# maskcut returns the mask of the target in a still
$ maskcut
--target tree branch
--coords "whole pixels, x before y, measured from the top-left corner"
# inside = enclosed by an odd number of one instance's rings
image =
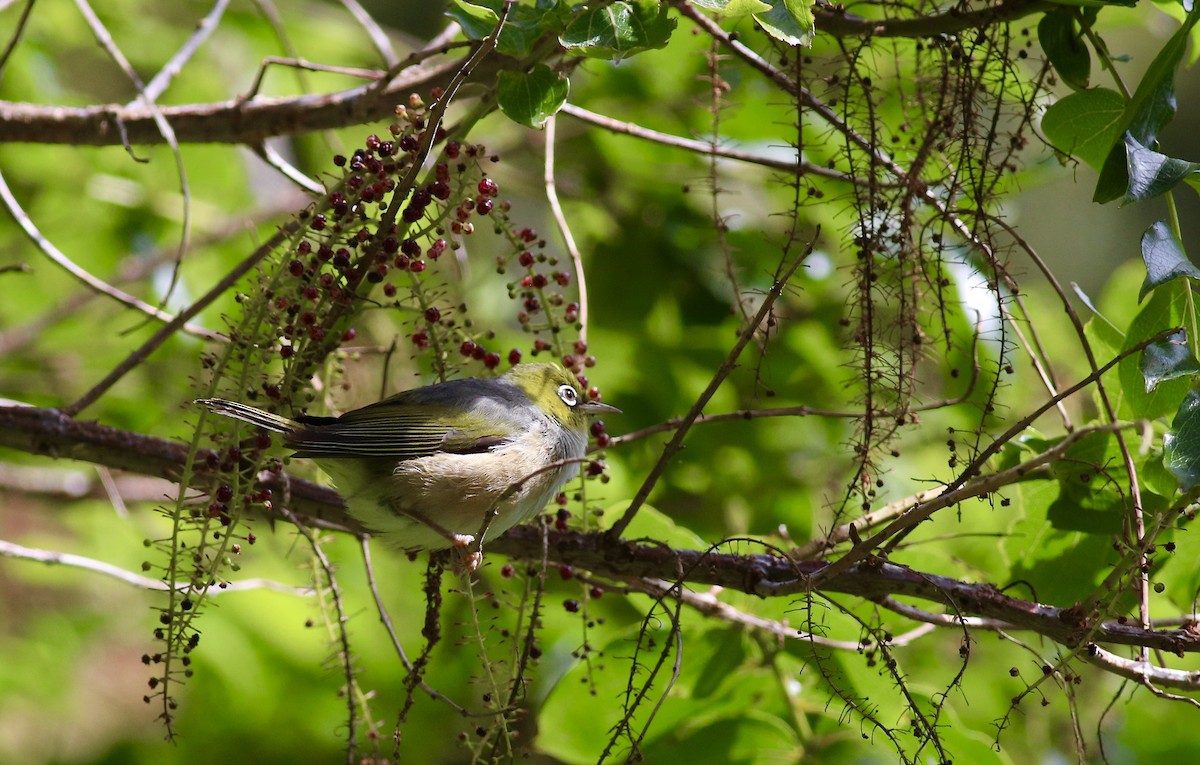
[[[1004,623],[1008,628],[1035,632],[1065,646],[1099,643],[1140,646],[1177,654],[1200,653],[1200,634],[1191,623],[1171,630],[1146,629],[1114,620],[1097,622],[1092,615],[1073,608],[1061,608],[1008,597],[990,584],[972,583],[918,571],[871,556],[822,580],[821,590],[853,595],[877,602],[899,595],[940,604],[953,611],[946,626],[962,626],[961,617],[978,616]],[[616,578],[638,577],[675,582],[681,570],[689,585],[715,585],[765,597],[780,597],[810,592],[814,576],[830,567],[822,561],[795,562],[779,555],[672,549],[663,545],[611,539],[605,533],[547,532],[532,526],[518,526],[489,544],[488,551],[524,560],[542,560],[544,544],[548,544],[551,560]],[[82,460],[125,470],[171,478],[178,475],[187,453],[184,444],[74,419],[55,410],[16,406],[0,406],[0,445],[34,454]],[[293,510],[307,523],[329,529],[361,533],[365,530],[346,514],[344,503],[334,490],[291,476],[286,480]],[[1200,674],[1179,673],[1171,679],[1190,678],[1189,688],[1200,690]],[[282,489],[283,480],[264,474],[264,487]]]
[[[160,114],[171,124],[179,143],[222,143],[255,145],[272,136],[291,135],[367,123],[391,117],[396,104],[414,91],[429,93],[434,86],[445,87],[464,63],[458,58],[434,65],[415,65],[405,70],[383,90],[370,83],[350,89],[325,94],[253,99],[245,103],[238,99],[213,103],[158,107]],[[84,145],[158,144],[163,142],[151,109],[143,104],[125,105],[112,104],[83,107],[50,106],[26,103],[0,102],[0,143],[23,143]],[[504,67],[505,57],[491,57],[475,71],[486,76]]]

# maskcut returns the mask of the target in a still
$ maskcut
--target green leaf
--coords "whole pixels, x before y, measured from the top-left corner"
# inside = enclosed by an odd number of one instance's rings
[[[1079,158],[1095,169],[1100,170],[1111,148],[1121,134],[1121,123],[1125,105],[1123,97],[1115,91],[1103,88],[1094,88],[1071,94],[1050,106],[1043,115],[1041,124],[1044,134],[1054,147],[1062,152]]]
[[[1200,484],[1200,392],[1193,389],[1188,391],[1172,422],[1172,430],[1164,436],[1164,464],[1179,481],[1181,490],[1189,490]]]
[[[747,659],[746,643],[747,637],[746,632],[737,626],[721,630],[713,630],[705,635],[706,648],[710,648],[712,652],[698,674],[698,678],[691,690],[691,696],[698,699],[707,698],[717,691],[724,681],[737,675],[737,671]]]
[[[548,118],[554,115],[566,101],[569,89],[569,79],[540,63],[527,73],[504,71],[499,73],[498,104],[502,111],[513,121],[531,128],[541,129]]]
[[[534,5],[514,4],[509,12],[497,44],[497,51],[511,56],[520,57],[530,53],[538,39],[550,32],[565,18],[568,11],[557,4],[538,3]],[[446,11],[446,15],[456,20],[463,29],[464,34],[471,39],[480,40],[494,32],[506,0],[454,0],[454,4]]]
[[[668,16],[668,5],[648,0],[619,0],[602,8],[585,10],[574,19],[559,38],[562,45],[570,51],[590,57],[618,60],[645,50],[665,47],[677,22]]]
[[[768,3],[758,0],[729,0],[722,11],[725,15],[735,18],[770,11],[773,7]]]
[[[1186,332],[1180,331],[1161,341],[1148,346],[1143,352],[1141,363],[1141,370],[1144,377],[1147,392],[1153,391],[1161,382],[1194,375],[1200,371],[1200,364],[1188,346]]]
[[[1131,416],[1138,418],[1155,419],[1176,411],[1191,384],[1185,378],[1160,382],[1152,392],[1147,392],[1146,383],[1139,360],[1135,354],[1123,359],[1118,366],[1121,389],[1129,405]],[[1129,348],[1165,330],[1183,325],[1186,308],[1188,285],[1175,281],[1153,290],[1151,297],[1131,323],[1126,335],[1124,349]]]
[[[1130,132],[1141,145],[1150,146],[1156,142],[1159,132],[1174,117],[1176,106],[1174,81],[1176,69],[1186,49],[1190,32],[1200,16],[1192,12],[1155,57],[1125,109],[1120,126],[1120,133]],[[1129,186],[1126,164],[1123,155],[1125,146],[1117,144],[1112,147],[1102,169],[1093,198],[1096,203],[1105,203],[1121,197]]]
[[[774,6],[768,11],[754,15],[756,22],[771,36],[789,45],[811,47],[815,32],[815,19],[809,3],[804,0],[776,0]]]
[[[1090,53],[1076,25],[1073,10],[1066,8],[1060,8],[1046,13],[1038,25],[1038,33],[1039,41],[1048,59],[1063,81],[1076,90],[1087,89],[1090,72]]]
[[[1128,182],[1125,198],[1125,203],[1143,201],[1169,191],[1200,169],[1200,164],[1172,158],[1147,148],[1138,142],[1131,133],[1125,133],[1126,163]]]
[[[712,721],[699,727],[689,726],[661,736],[643,748],[644,762],[698,762],[729,763],[737,765],[780,765],[795,761],[795,754],[799,745],[794,731],[779,717],[751,708],[740,713]]]
[[[1103,534],[1118,533],[1122,526],[1125,509],[1124,496],[1116,479],[1122,469],[1113,434],[1101,432],[1086,435],[1068,449],[1063,459],[1055,462],[1053,472],[1060,485],[1059,497],[1048,507],[1047,518],[1055,529]]]
[[[1141,242],[1142,256],[1147,273],[1139,293],[1139,302],[1156,287],[1181,277],[1185,277],[1200,281],[1200,270],[1190,262],[1167,222],[1161,220],[1156,222],[1143,234]]]

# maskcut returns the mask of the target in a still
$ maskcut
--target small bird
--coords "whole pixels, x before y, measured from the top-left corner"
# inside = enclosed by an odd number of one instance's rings
[[[350,514],[392,546],[408,551],[471,547],[480,531],[486,531],[478,545],[535,516],[579,470],[579,461],[585,454],[590,416],[621,411],[605,403],[585,400],[573,375],[555,363],[518,364],[498,378],[454,380],[413,389],[336,417],[302,415],[294,420],[221,398],[195,401],[213,411],[282,434],[285,445],[295,450],[294,456],[312,459],[330,475],[347,504]],[[484,529],[490,510],[496,511]]]

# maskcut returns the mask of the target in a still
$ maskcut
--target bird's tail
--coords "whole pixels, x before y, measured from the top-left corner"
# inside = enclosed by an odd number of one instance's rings
[[[243,404],[222,399],[199,399],[194,402],[207,408],[214,413],[243,421],[277,433],[288,433],[299,427],[298,423],[290,419]]]

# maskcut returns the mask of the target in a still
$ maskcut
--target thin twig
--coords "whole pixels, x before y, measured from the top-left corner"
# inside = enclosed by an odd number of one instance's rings
[[[161,591],[170,590],[170,585],[161,580],[142,576],[115,565],[83,556],[57,551],[26,547],[6,540],[0,540],[0,557],[32,561],[50,565],[59,565],[92,571],[143,589]],[[208,595],[213,596],[225,593],[261,589],[267,589],[287,594],[310,596],[312,592],[311,588],[296,587],[261,578],[253,578],[210,587]],[[186,591],[190,585],[184,583],[176,588],[180,591]]]
[[[96,293],[106,295],[129,307],[136,309],[160,321],[175,323],[179,317],[147,303],[105,282],[76,264],[43,235],[15,198],[0,171],[0,199],[26,235],[37,248],[53,262]],[[198,325],[186,323],[188,317],[178,326],[189,333],[207,340],[220,340],[220,335]]]
[[[202,297],[171,320],[125,359],[104,378],[80,398],[61,411],[73,417],[92,404],[127,373],[139,364],[189,320],[209,305],[252,269],[263,258],[295,231],[298,224],[293,221],[283,227],[227,274]],[[0,177],[0,194],[4,190]]]
[[[678,589],[664,580],[648,579],[624,579],[625,585],[630,589],[657,597],[677,597],[686,605],[705,615],[752,630],[791,640],[797,639],[832,649],[858,652],[864,648],[862,641],[840,641],[799,630],[788,624],[747,613],[719,600],[717,596],[718,588],[706,593],[699,593],[686,588]],[[906,646],[919,638],[934,631],[936,625],[928,624],[893,637],[888,644],[892,646]]]
[[[848,174],[800,160],[785,160],[738,150],[708,142],[685,138],[645,128],[634,123],[617,120],[568,103],[561,108],[562,113],[613,132],[651,141],[701,155],[709,155],[758,165],[802,176],[808,174],[848,183],[858,183],[858,179]]]
[[[545,125],[545,157],[543,181],[547,200],[565,246],[574,266],[576,283],[579,297],[579,310],[578,315],[579,339],[586,344],[588,325],[588,297],[586,279],[581,255],[560,204],[556,188],[555,167],[556,117],[551,115]]]
[[[398,57],[386,33],[357,0],[339,0],[341,3],[365,31],[379,54],[389,68],[395,66],[398,61]]]
[[[152,102],[157,100],[169,86],[172,80],[183,68],[216,29],[229,3],[229,0],[216,0],[211,11],[198,23],[195,31],[173,56],[159,71],[144,88],[143,95]],[[127,105],[132,106],[136,101]]]
[[[648,497],[670,461],[682,447],[683,442],[691,427],[728,375],[732,372],[741,353],[757,333],[758,329],[787,285],[792,276],[812,252],[819,233],[819,229],[801,255],[795,258],[777,279],[766,296],[753,319],[744,326],[735,344],[706,388],[694,403],[668,443],[627,509],[608,532],[612,538],[619,537]]]
[[[324,552],[319,542],[306,525],[300,523],[284,503],[279,505],[278,509],[295,527],[308,543],[321,568],[332,595],[337,621],[336,625],[340,643],[339,658],[346,684],[347,725],[348,733],[346,760],[347,765],[355,765],[357,727],[357,714],[356,681],[351,652],[347,625],[349,620],[344,607],[344,602],[333,566]]]
[[[1064,399],[1092,384],[1103,374],[1129,356],[1140,352],[1146,347],[1162,340],[1179,331],[1178,326],[1157,334],[1119,353],[1110,361],[1075,384],[1051,398],[996,438],[969,463],[957,479],[947,485],[947,492],[955,491],[977,475],[983,465],[1037,419]],[[833,576],[866,557],[889,537],[913,526],[928,517],[932,511],[926,509],[935,506],[936,502],[917,508],[891,524],[870,538],[857,544],[844,556],[817,574],[818,580]],[[1084,429],[1067,435],[1064,440],[1075,440]],[[1108,428],[1126,427],[1113,425]]]
[[[188,251],[191,233],[191,194],[186,168],[177,138],[171,125],[146,89],[145,85],[87,0],[74,0],[97,40],[134,86],[142,103],[149,109],[156,128],[168,146],[174,159],[182,198],[182,223],[175,265],[170,283],[164,293],[162,301],[164,306],[177,285],[180,264]]]
[[[252,149],[257,156],[287,179],[306,192],[318,195],[325,193],[326,189],[318,182],[305,174],[285,159],[274,147],[270,142],[265,141],[256,145]]]
[[[410,673],[414,672],[414,667],[407,655],[396,633],[389,614],[384,604],[376,582],[370,549],[370,535],[363,533],[360,537],[360,544],[369,588],[372,594],[380,618],[397,654],[406,670]],[[468,714],[465,709],[445,695],[429,686],[421,677],[418,686],[431,697],[446,704],[456,712],[464,716]]]
[[[25,30],[34,5],[37,0],[26,0],[26,4],[21,13],[11,38],[2,53],[0,53],[0,79],[2,79],[5,67],[19,42]]]
[[[260,63],[254,79],[249,89],[238,98],[243,103],[253,100],[259,93],[269,66],[274,65],[300,70],[339,74],[369,81],[373,83],[378,81],[385,75],[382,70],[319,64],[299,58],[290,57],[266,56]]]

